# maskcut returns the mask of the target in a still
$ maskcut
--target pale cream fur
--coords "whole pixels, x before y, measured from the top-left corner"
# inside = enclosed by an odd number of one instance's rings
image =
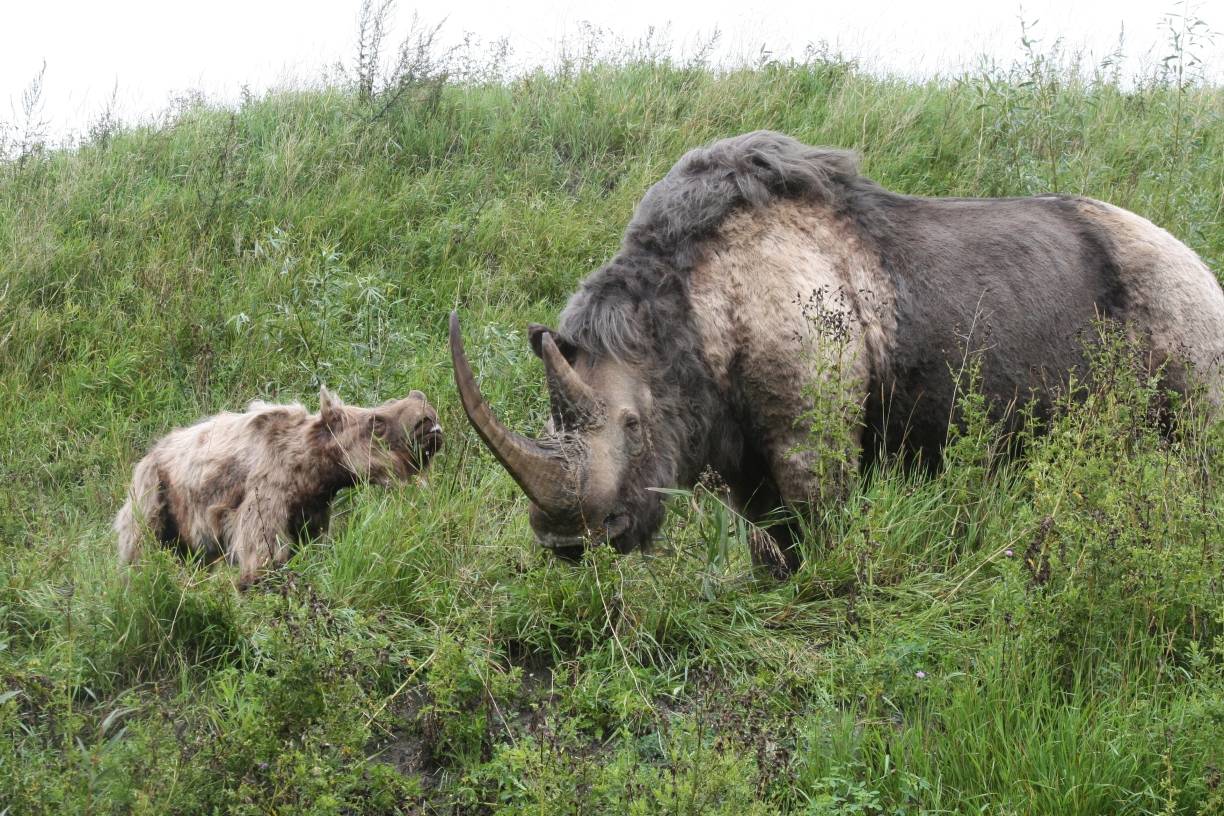
[[[756,432],[767,453],[776,484],[788,505],[809,501],[819,492],[810,446],[802,444],[808,431],[795,421],[809,409],[819,372],[839,377],[838,387],[865,396],[870,372],[882,368],[890,336],[895,333],[894,293],[875,256],[864,248],[854,231],[825,210],[807,203],[780,201],[763,209],[742,211],[725,221],[704,262],[693,271],[690,290],[694,316],[707,360],[719,384],[728,389],[734,378],[748,404],[755,406]],[[845,311],[845,339],[825,336],[803,311],[803,305],[815,296],[825,309]],[[840,355],[841,359],[813,360],[813,354]]]
[[[1087,201],[1080,206],[1082,214],[1109,235],[1119,262],[1121,283],[1126,293],[1127,323],[1146,332],[1140,339],[1159,357],[1167,357],[1172,364],[1189,363],[1198,382],[1206,387],[1208,398],[1217,409],[1224,403],[1224,292],[1211,271],[1195,253],[1165,230],[1136,214],[1103,202]]]
[[[236,460],[254,475],[284,466],[275,453],[259,442],[251,427],[257,417],[275,415],[300,427],[310,416],[301,404],[275,405],[255,400],[244,413],[222,412],[191,426],[174,430],[159,441],[150,454],[137,464],[128,500],[116,518],[115,527],[119,534],[120,562],[126,564],[138,559],[142,536],[139,529],[148,513],[135,513],[137,509],[151,507],[162,486],[157,470],[162,467],[168,482],[196,495],[219,477],[221,468]],[[228,540],[234,514],[215,503],[207,508],[187,501],[184,515],[176,519],[182,537],[196,543],[197,547],[210,555],[216,555],[221,541]]]

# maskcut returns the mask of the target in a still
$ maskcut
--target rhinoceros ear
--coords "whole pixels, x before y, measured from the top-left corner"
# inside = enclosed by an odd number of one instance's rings
[[[545,326],[540,324],[532,323],[528,327],[529,342],[534,354],[538,357],[542,359],[542,344],[544,335],[552,332],[552,330]]]
[[[573,345],[559,336],[556,331],[540,324],[531,323],[528,327],[529,342],[534,353],[538,358],[543,359],[543,338],[545,334],[551,334],[554,342],[565,358],[572,363],[574,359],[576,350]]]

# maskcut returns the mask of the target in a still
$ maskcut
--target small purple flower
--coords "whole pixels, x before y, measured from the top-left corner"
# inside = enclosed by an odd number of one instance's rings
[[[919,670],[915,672],[915,677],[920,680],[925,679],[926,674],[923,670]]]
[[[1004,551],[1004,555],[1009,558],[1013,557],[1015,552],[1011,549],[1009,548]]]

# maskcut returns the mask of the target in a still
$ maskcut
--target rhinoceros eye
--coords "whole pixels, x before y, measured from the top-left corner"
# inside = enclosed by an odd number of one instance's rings
[[[632,456],[638,455],[642,450],[644,446],[642,436],[641,422],[639,416],[633,412],[627,412],[622,419],[622,423],[625,430],[625,440],[628,453]]]

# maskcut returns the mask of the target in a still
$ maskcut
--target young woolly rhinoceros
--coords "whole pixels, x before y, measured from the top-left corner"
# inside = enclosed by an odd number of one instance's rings
[[[240,567],[240,586],[250,585],[270,561],[279,567],[289,558],[292,543],[300,534],[317,535],[326,529],[331,501],[339,491],[362,480],[382,484],[410,478],[424,469],[443,444],[436,412],[420,390],[376,408],[346,406],[326,387],[320,391],[320,413],[310,415],[300,404],[280,405],[254,401],[244,413],[224,412],[168,434],[135,466],[129,496],[114,521],[121,565],[137,560],[146,530],[165,544],[201,553],[211,560],[223,554]]]

